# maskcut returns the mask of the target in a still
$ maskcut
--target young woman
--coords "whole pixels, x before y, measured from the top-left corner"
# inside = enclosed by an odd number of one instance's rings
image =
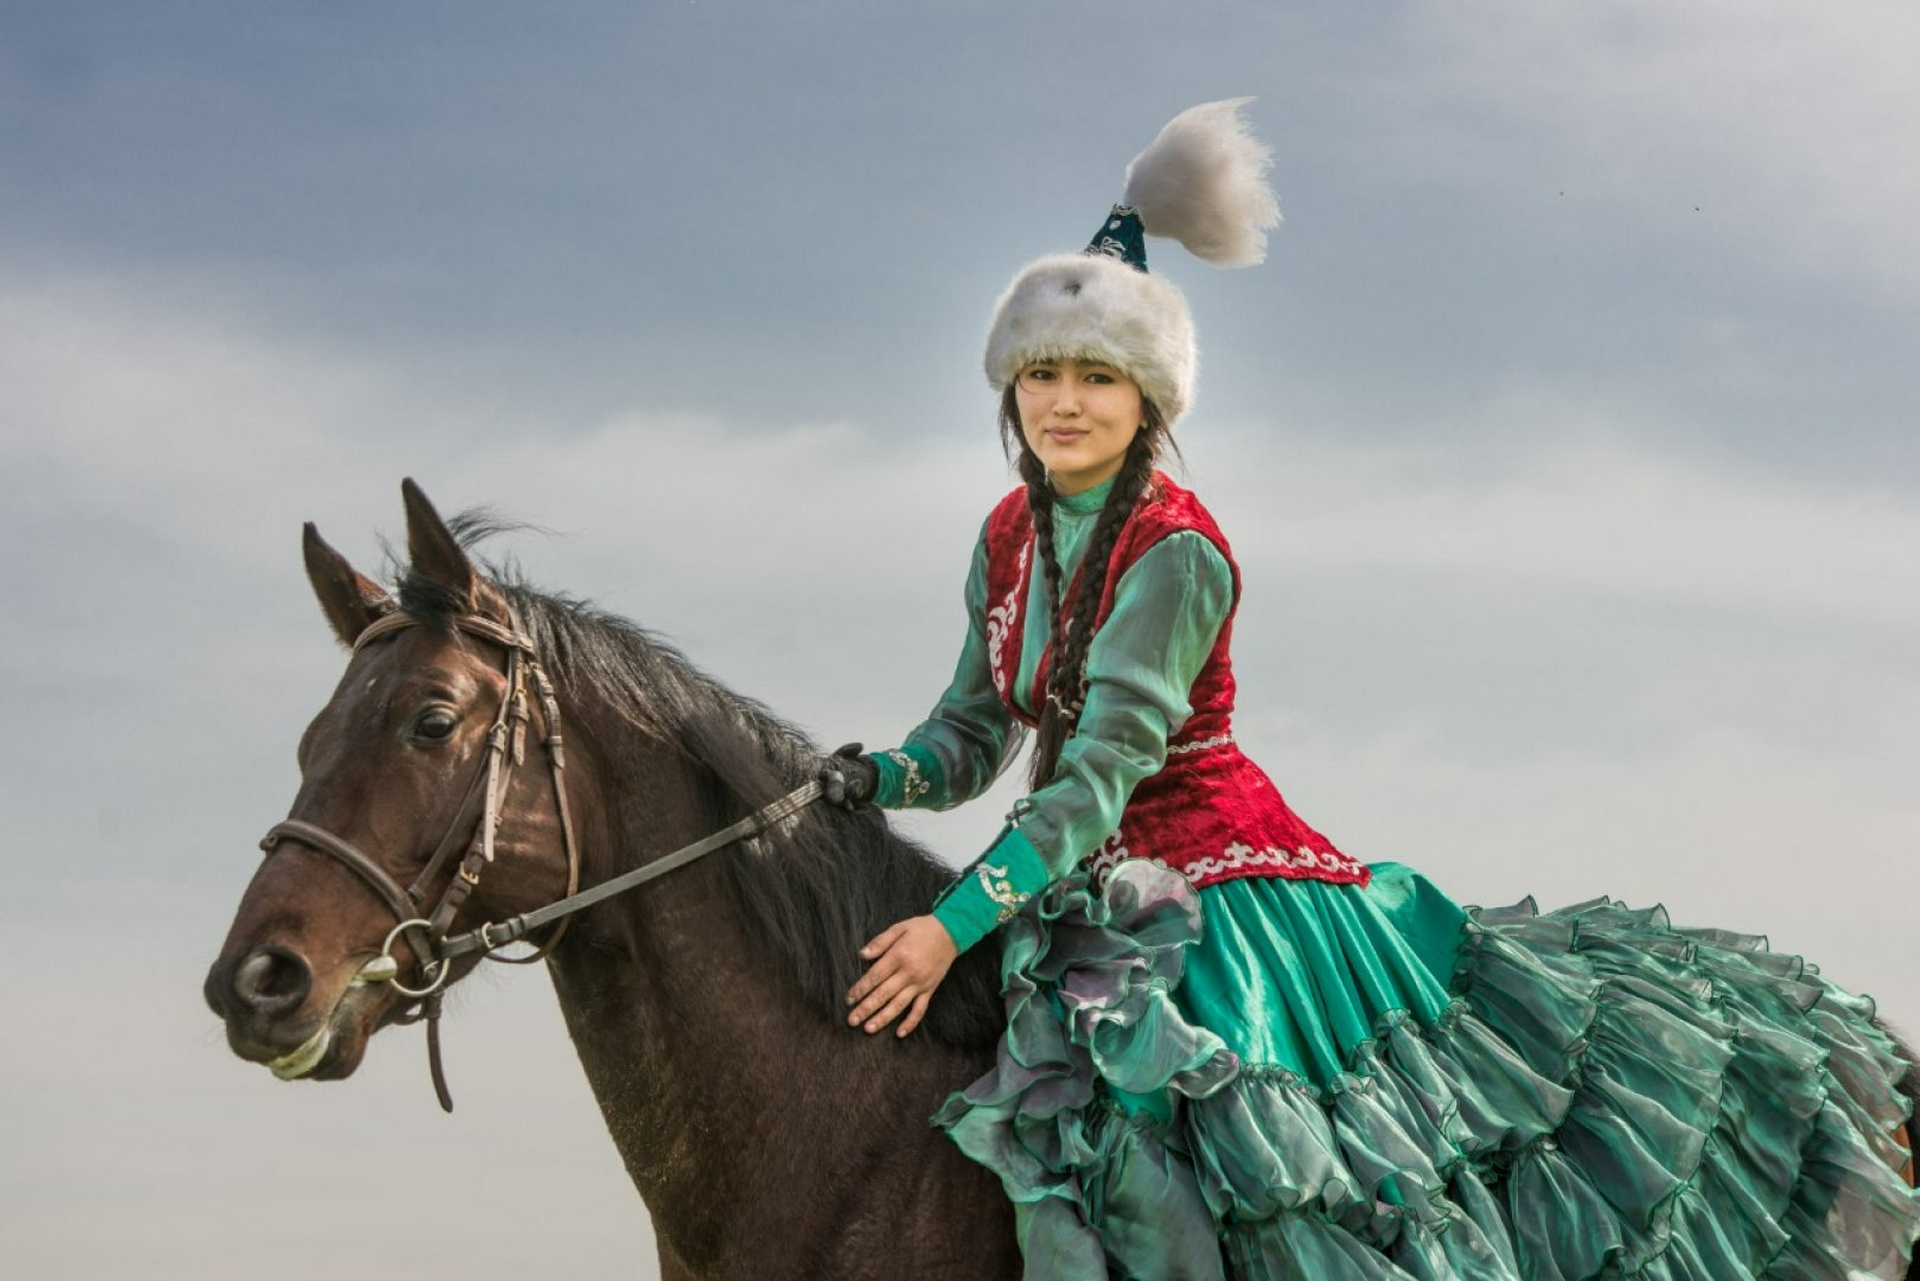
[[[884,806],[950,807],[985,791],[1018,744],[1017,723],[1037,729],[1031,788],[993,845],[925,915],[897,923],[867,944],[868,972],[848,996],[851,1025],[911,1033],[957,954],[999,931],[1008,1022],[997,1066],[935,1116],[967,1153],[998,1173],[1015,1204],[1030,1278],[1587,1278],[1902,1277],[1920,1218],[1894,1137],[1912,1109],[1896,1087],[1909,1067],[1860,1000],[1750,937],[1669,928],[1664,916],[1602,901],[1540,917],[1527,908],[1468,914],[1404,866],[1361,865],[1303,822],[1233,740],[1230,640],[1241,583],[1228,543],[1199,500],[1155,469],[1191,397],[1197,354],[1185,300],[1145,268],[1143,232],[1173,236],[1212,262],[1257,263],[1278,210],[1263,178],[1269,160],[1228,101],[1187,111],[1129,168],[1127,192],[1085,254],[1040,259],[1017,277],[995,310],[985,355],[1005,442],[1025,483],[987,517],[966,585],[970,630],[951,687],[898,749],[831,759],[829,785]]]

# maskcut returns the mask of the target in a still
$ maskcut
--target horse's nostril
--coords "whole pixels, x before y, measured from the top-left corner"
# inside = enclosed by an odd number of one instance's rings
[[[310,989],[310,972],[304,961],[295,954],[276,947],[263,947],[248,955],[235,972],[234,987],[239,1000],[255,1013],[272,1016],[297,1008],[305,999]]]

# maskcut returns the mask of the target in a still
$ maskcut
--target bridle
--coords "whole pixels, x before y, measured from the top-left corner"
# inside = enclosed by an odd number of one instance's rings
[[[510,610],[508,627],[476,614],[455,615],[451,625],[460,632],[499,645],[506,653],[506,677],[501,702],[487,736],[485,753],[449,826],[413,883],[403,888],[377,861],[348,840],[312,822],[293,818],[274,825],[259,844],[268,856],[287,838],[327,855],[355,873],[379,897],[396,919],[380,950],[354,977],[359,984],[386,982],[422,1007],[412,1018],[427,1020],[430,1067],[442,1108],[452,1110],[439,1050],[438,1024],[444,988],[454,959],[441,951],[451,925],[493,858],[502,805],[515,768],[524,763],[529,679],[541,702],[545,725],[544,738],[568,869],[568,896],[577,890],[580,862],[565,786],[565,755],[558,702],[532,642]],[[420,624],[420,619],[396,610],[372,621],[353,642],[354,656],[372,643]],[[416,987],[402,983],[393,948],[404,937],[421,973]],[[431,887],[463,844],[465,850],[438,901],[427,908]],[[568,923],[564,919],[542,946],[518,963],[539,959],[558,942]]]
[[[272,826],[259,845],[268,856],[287,839],[329,856],[353,872],[380,898],[396,920],[377,954],[354,975],[355,984],[387,983],[421,1008],[399,1022],[426,1021],[430,1068],[439,1105],[450,1113],[452,1104],[443,1069],[438,1031],[443,994],[455,959],[478,952],[483,959],[523,964],[543,959],[562,938],[574,913],[785,820],[822,795],[816,779],[718,832],[583,892],[579,890],[580,854],[568,802],[560,706],[533,643],[509,605],[507,626],[471,612],[449,620],[457,631],[500,646],[506,654],[505,686],[500,706],[487,736],[485,753],[449,826],[413,883],[405,888],[374,859],[353,843],[307,820],[289,819]],[[568,871],[566,895],[547,906],[456,935],[449,930],[494,857],[494,843],[513,770],[524,763],[529,683],[541,706],[547,757]],[[369,644],[421,623],[420,619],[396,610],[372,621],[352,643],[355,656]],[[551,923],[556,927],[530,954],[504,958],[497,950]],[[404,937],[419,969],[418,985],[402,984],[393,946]],[[430,910],[426,906],[432,885],[464,844],[464,851],[443,892]]]

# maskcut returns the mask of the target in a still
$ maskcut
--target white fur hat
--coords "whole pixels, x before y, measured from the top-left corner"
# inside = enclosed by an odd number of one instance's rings
[[[1197,372],[1197,346],[1186,300],[1171,283],[1147,273],[1142,233],[1176,239],[1201,259],[1223,266],[1250,266],[1265,260],[1266,231],[1279,224],[1278,202],[1265,178],[1272,156],[1238,114],[1249,98],[1203,104],[1182,112],[1127,168],[1124,196],[1085,252],[1044,257],[1022,270],[999,300],[987,336],[984,367],[990,386],[1001,393],[1025,364],[1044,359],[1093,358],[1112,364],[1133,378],[1171,426],[1191,404]]]

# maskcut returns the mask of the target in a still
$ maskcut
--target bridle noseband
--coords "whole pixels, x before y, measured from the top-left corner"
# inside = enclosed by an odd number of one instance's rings
[[[443,991],[456,958],[477,952],[484,959],[523,964],[544,958],[559,941],[574,913],[789,819],[821,795],[821,783],[814,779],[720,831],[582,892],[579,888],[580,854],[569,809],[559,703],[533,643],[510,605],[508,626],[473,613],[451,618],[455,630],[500,646],[506,653],[506,680],[501,705],[488,733],[485,757],[447,830],[412,885],[403,888],[375,859],[344,838],[306,820],[290,819],[273,826],[259,844],[268,856],[287,839],[329,856],[356,874],[379,897],[396,919],[378,954],[364,964],[354,977],[355,984],[387,983],[422,1007],[402,1023],[425,1019],[432,1079],[442,1109],[453,1110],[441,1060],[438,1030]],[[524,762],[529,680],[546,722],[544,739],[568,870],[567,894],[547,906],[457,935],[448,932],[494,856],[494,840],[513,770]],[[423,623],[397,609],[371,622],[353,642],[354,655],[374,641]],[[529,955],[503,958],[497,950],[550,923],[556,927]],[[393,948],[405,937],[421,975],[417,987],[401,984]],[[446,888],[430,911],[425,906],[431,886],[463,843],[466,849]]]

